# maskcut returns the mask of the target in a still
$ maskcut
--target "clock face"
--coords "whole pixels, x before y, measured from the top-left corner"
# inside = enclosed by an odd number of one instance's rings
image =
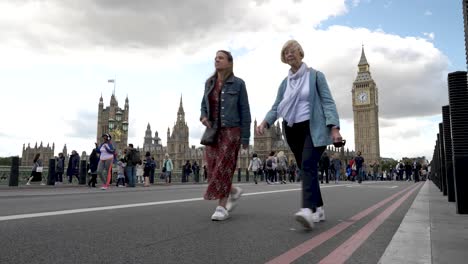
[[[357,96],[357,98],[358,102],[362,103],[366,103],[368,100],[368,94],[365,92],[360,92]]]

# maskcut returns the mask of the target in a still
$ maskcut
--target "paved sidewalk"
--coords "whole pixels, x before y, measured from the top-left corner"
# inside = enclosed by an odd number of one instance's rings
[[[390,263],[417,263],[432,264],[445,263],[458,264],[467,263],[468,259],[468,215],[461,215],[456,213],[455,203],[448,203],[447,196],[443,196],[439,189],[430,181],[426,181],[420,191],[393,238],[379,262],[383,264]]]

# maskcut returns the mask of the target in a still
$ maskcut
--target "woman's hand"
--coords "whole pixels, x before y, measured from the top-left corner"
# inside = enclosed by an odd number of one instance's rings
[[[207,117],[204,117],[201,119],[201,123],[206,126],[206,127],[211,128],[211,122],[209,121]]]
[[[338,128],[334,127],[331,130],[331,135],[333,143],[335,146],[336,147],[340,147],[344,145],[346,143],[343,143],[343,139],[340,133]]]
[[[266,121],[262,121],[262,123],[261,124],[257,126],[256,131],[257,134],[259,135],[263,135],[264,133],[265,128],[267,127],[267,123]]]

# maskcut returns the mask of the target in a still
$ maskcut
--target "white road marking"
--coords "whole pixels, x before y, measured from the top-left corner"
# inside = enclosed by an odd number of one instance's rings
[[[0,216],[0,221],[16,220],[21,219],[26,219],[30,218],[52,216],[91,212],[119,209],[126,208],[130,208],[148,206],[160,205],[180,203],[199,201],[205,200],[202,198],[190,198],[188,199],[183,199],[163,201],[142,203],[126,204],[110,206],[106,206],[90,208],[75,209],[56,211],[43,212],[39,213],[22,214],[14,215]],[[267,194],[276,193],[298,191],[302,188],[295,188],[293,189],[288,189],[269,191],[262,192],[246,193],[242,196],[247,196]],[[332,185],[328,186],[321,186],[321,188],[339,187],[343,187],[348,185]]]
[[[391,189],[398,188],[398,186],[381,186],[373,185],[375,186],[367,185],[347,185],[346,187],[350,188],[354,188],[358,187],[359,188],[364,187],[375,188],[380,189],[378,188]]]

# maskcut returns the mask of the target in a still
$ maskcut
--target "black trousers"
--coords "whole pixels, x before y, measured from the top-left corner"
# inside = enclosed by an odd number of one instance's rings
[[[309,121],[306,121],[294,124],[292,127],[288,127],[283,120],[283,127],[285,127],[285,134],[287,142],[294,154],[298,166],[300,170],[300,177],[302,181],[302,208],[310,208],[314,213],[317,207],[323,206],[323,202],[318,179],[318,163],[322,155],[326,148],[325,146],[314,147],[310,133]]]

